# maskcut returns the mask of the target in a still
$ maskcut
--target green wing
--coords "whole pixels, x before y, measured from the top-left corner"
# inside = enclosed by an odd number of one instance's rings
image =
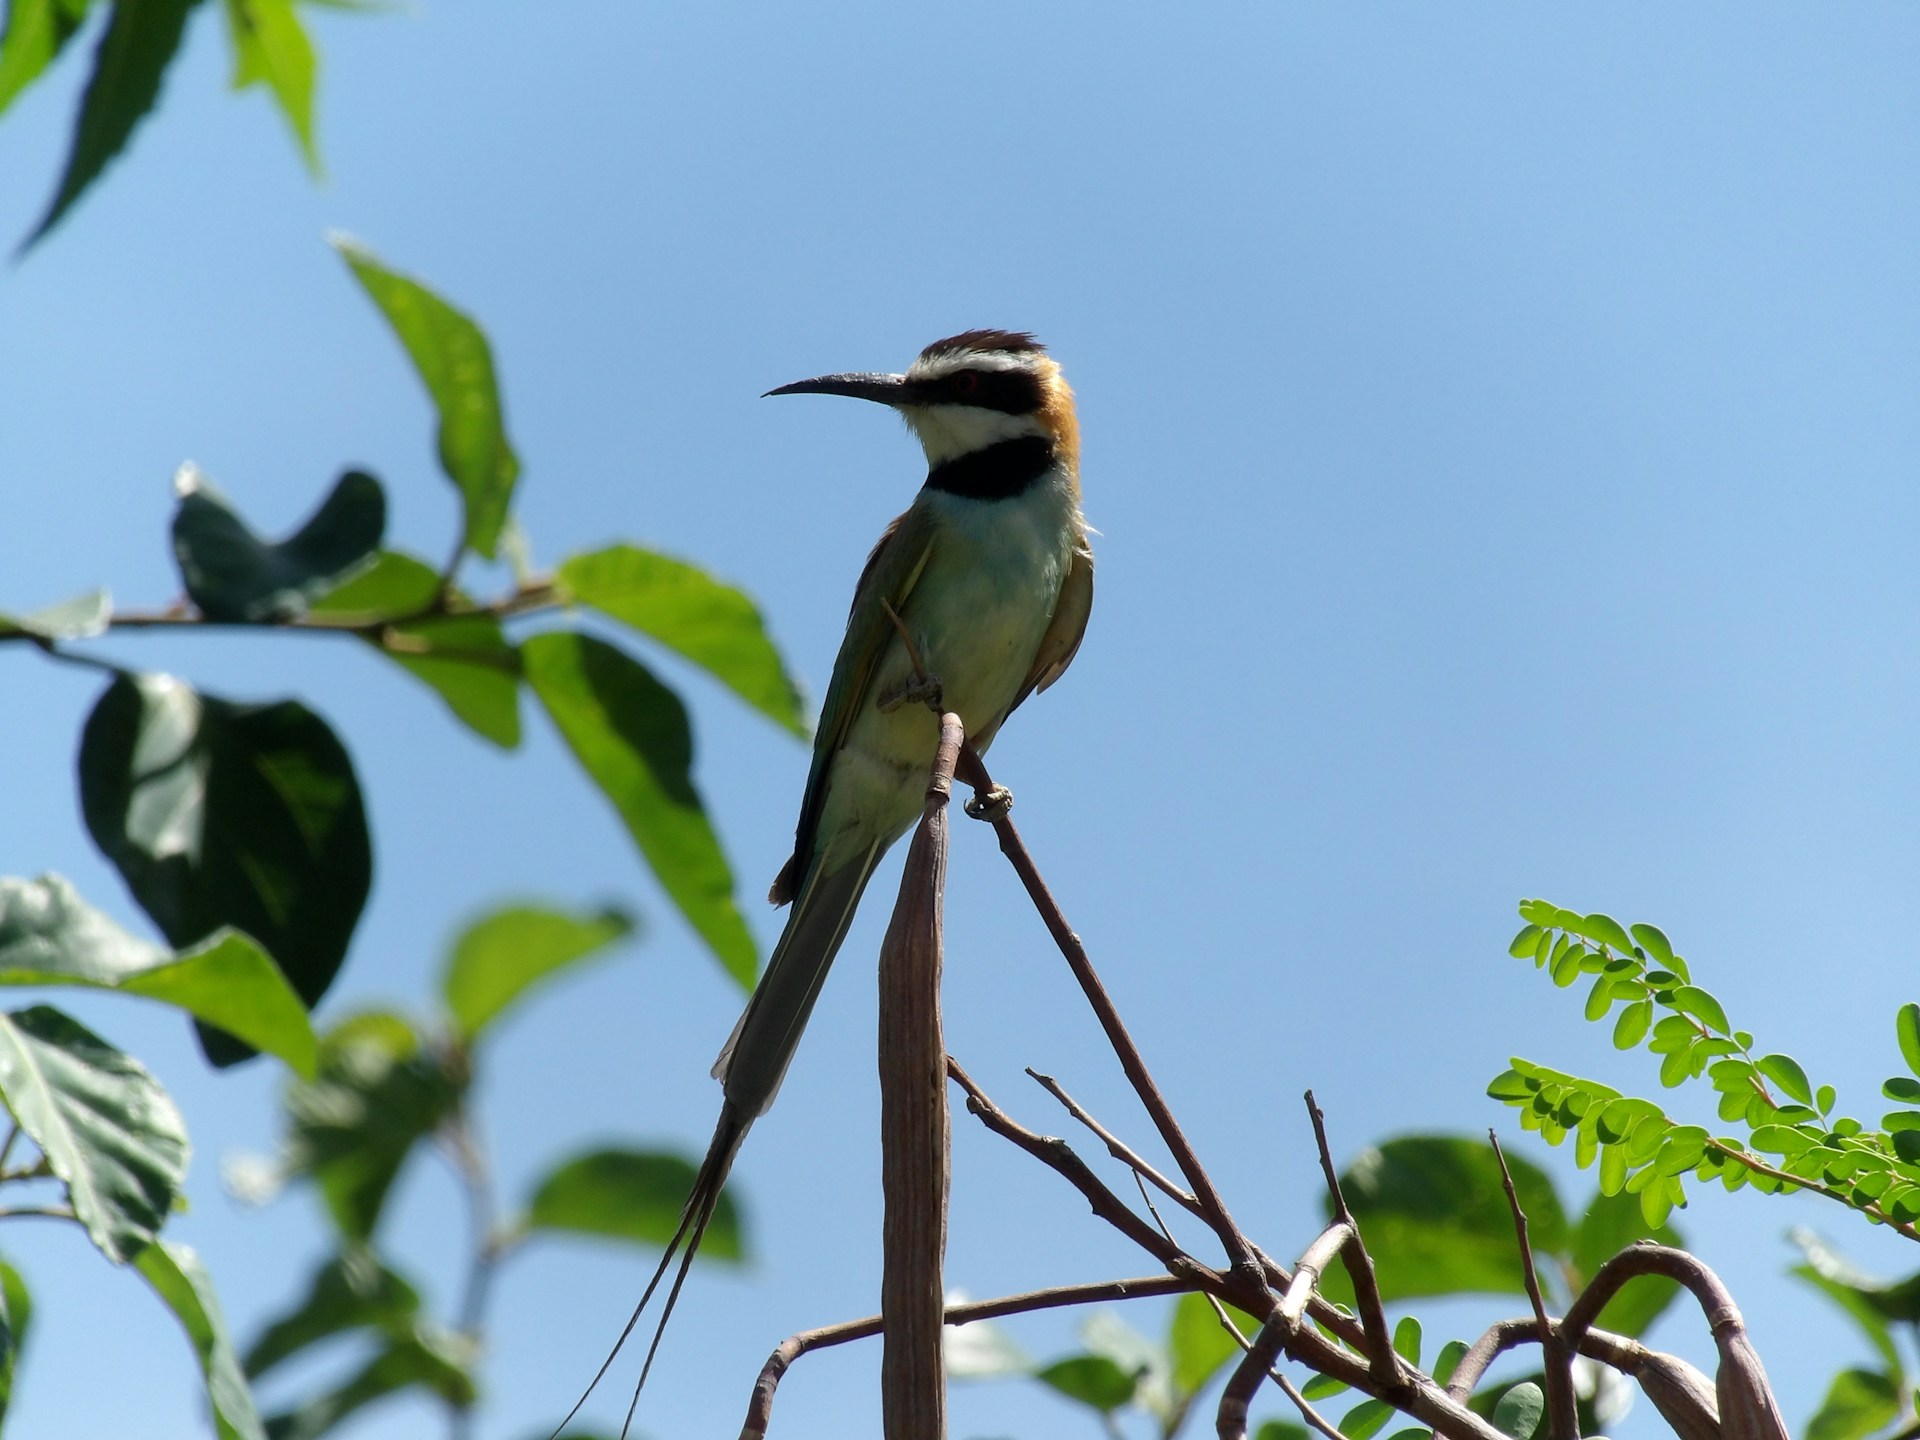
[[[790,901],[804,873],[825,799],[826,778],[831,759],[841,747],[861,706],[866,703],[873,670],[897,633],[885,609],[889,604],[897,615],[904,611],[907,599],[924,570],[931,549],[932,529],[927,512],[916,505],[891,522],[870,554],[857,585],[846,632],[833,669],[816,732],[813,755],[796,834],[795,851],[769,891],[769,901],[778,906]]]

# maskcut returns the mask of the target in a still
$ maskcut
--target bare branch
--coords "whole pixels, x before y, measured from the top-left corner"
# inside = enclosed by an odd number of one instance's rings
[[[1324,1118],[1311,1089],[1304,1096],[1314,1133],[1318,1155],[1337,1219],[1345,1224],[1350,1233],[1342,1254],[1350,1277],[1366,1337],[1371,1370],[1376,1380],[1384,1386],[1397,1386],[1403,1378],[1398,1355],[1394,1351],[1374,1268],[1342,1192],[1325,1132]]]
[[[1025,1072],[1058,1100],[1071,1116],[1104,1142],[1111,1156],[1129,1167],[1191,1213],[1202,1219],[1206,1218],[1198,1201],[1191,1192],[1180,1187],[1140,1156],[1075,1101],[1055,1078],[1027,1067]]]
[[[1041,877],[1005,806],[994,806],[985,816],[994,827],[1002,850],[1014,868],[1088,1000],[1126,1074],[1226,1252],[1233,1268],[1251,1278],[1264,1281],[1264,1274],[1245,1235],[1239,1230],[1154,1080],[1091,963],[1088,954]],[[957,774],[980,794],[998,789],[976,751],[969,745],[963,747]]]
[[[1267,1378],[1283,1348],[1297,1325],[1297,1318],[1286,1314],[1283,1309],[1268,1319],[1247,1349],[1226,1384],[1216,1412],[1216,1431],[1221,1440],[1245,1440],[1249,1407],[1262,1382]]]
[[[1577,1405],[1572,1382],[1569,1352],[1546,1309],[1530,1244],[1529,1224],[1496,1134],[1491,1128],[1487,1133],[1501,1171],[1503,1187],[1515,1226],[1524,1285],[1533,1308],[1538,1338],[1542,1349],[1550,1437],[1554,1440],[1579,1440]]]
[[[1073,1305],[1178,1294],[1195,1288],[1196,1282],[1164,1275],[1044,1289],[946,1307],[943,1318],[946,1325],[957,1326],[981,1320]],[[761,1440],[766,1434],[778,1385],[795,1360],[812,1351],[880,1335],[884,1324],[878,1315],[798,1333],[778,1345],[756,1379],[740,1440]]]

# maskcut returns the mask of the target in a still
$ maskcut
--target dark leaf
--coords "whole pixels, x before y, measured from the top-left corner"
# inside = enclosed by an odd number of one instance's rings
[[[1524,1293],[1512,1219],[1493,1152],[1487,1142],[1442,1136],[1405,1136],[1361,1152],[1340,1178],[1346,1198],[1375,1258],[1383,1297],[1388,1301],[1467,1292]],[[1529,1225],[1533,1248],[1541,1256],[1562,1253],[1568,1241],[1567,1221],[1549,1178],[1530,1162],[1510,1153],[1507,1158]],[[1337,1303],[1352,1304],[1351,1284],[1343,1268],[1334,1268],[1323,1277],[1322,1290]]]
[[[326,1339],[353,1330],[368,1329],[397,1340],[414,1336],[421,1307],[417,1290],[364,1247],[352,1247],[323,1264],[312,1276],[307,1294],[289,1310],[268,1324],[243,1359],[246,1375],[257,1379],[281,1362]]]
[[[592,955],[633,932],[633,921],[625,914],[611,910],[580,917],[532,907],[512,907],[498,910],[469,926],[457,940],[442,982],[442,993],[454,1022],[464,1037],[476,1037],[529,987]]]
[[[180,44],[186,20],[198,0],[118,0],[95,54],[94,67],[81,103],[65,169],[49,207],[25,243],[29,247],[50,231],[125,145],[136,127],[157,101],[163,77]]]
[[[246,936],[222,929],[200,945],[176,954],[133,937],[101,913],[84,904],[67,881],[56,875],[34,880],[0,878],[0,985],[80,985],[150,998],[176,1006],[281,1058],[303,1076],[312,1074],[317,1047],[306,1011],[271,958]]]
[[[574,632],[553,632],[532,636],[521,645],[526,678],[588,775],[613,804],[665,890],[737,982],[749,989],[756,969],[756,949],[735,902],[731,872],[691,778],[692,734],[682,702],[644,667],[606,642]]]
[[[531,1230],[569,1232],[664,1246],[673,1235],[697,1173],[697,1165],[679,1155],[608,1148],[585,1153],[560,1164],[541,1181],[529,1205],[526,1223]],[[699,1252],[700,1258],[738,1261],[744,1257],[744,1230],[730,1191],[723,1191]]]
[[[242,931],[263,945],[306,1005],[316,1004],[338,971],[371,884],[372,858],[364,807],[348,754],[324,721],[295,701],[243,706],[199,693],[172,676],[122,674],[109,686],[85,724],[79,760],[82,807],[90,834],[126,880],[136,900],[175,947],[190,947],[226,925]],[[215,1065],[233,1064],[254,1052],[231,1036],[202,1025],[202,1045]]]
[[[479,325],[419,282],[386,268],[371,252],[345,236],[335,236],[332,243],[391,325],[425,384],[439,414],[438,451],[442,468],[460,489],[464,501],[466,546],[488,559],[495,559],[520,465],[506,434],[491,349]]]
[[[323,1042],[319,1079],[290,1086],[285,1104],[291,1124],[286,1168],[292,1173],[312,1175],[342,1236],[352,1241],[370,1241],[394,1181],[419,1142],[434,1133],[458,1105],[466,1081],[404,1026],[368,1025],[357,1016],[336,1026]]]
[[[292,619],[306,613],[311,602],[372,562],[386,527],[386,498],[378,481],[362,471],[345,471],[312,515],[287,539],[272,543],[255,535],[222,492],[191,466],[183,468],[175,483],[180,499],[172,523],[172,545],[188,596],[208,619],[224,622],[262,623]]]
[[[571,597],[652,638],[703,668],[758,710],[798,736],[807,734],[798,690],[766,632],[765,623],[756,606],[741,591],[680,560],[624,543],[567,559],[559,568],[557,579]]]
[[[0,1095],[27,1137],[42,1150],[54,1175],[66,1185],[71,1206],[98,1248],[116,1263],[123,1263],[156,1238],[184,1184],[188,1145],[183,1123],[171,1100],[145,1068],[56,1009],[35,1007],[0,1016]]]
[[[1310,1434],[1304,1426],[1289,1422],[1271,1419],[1262,1423],[1254,1434],[1254,1440],[1310,1440]]]
[[[506,640],[499,621],[485,614],[423,615],[438,599],[441,578],[423,561],[399,551],[381,551],[370,568],[332,590],[314,604],[313,613],[370,622],[392,621],[364,640],[434,689],[454,715],[482,737],[509,750],[519,744],[519,654]]]
[[[217,1432],[222,1440],[264,1440],[265,1433],[246,1380],[228,1336],[212,1283],[194,1250],[184,1246],[156,1240],[135,1256],[134,1265],[182,1323],[198,1358]]]

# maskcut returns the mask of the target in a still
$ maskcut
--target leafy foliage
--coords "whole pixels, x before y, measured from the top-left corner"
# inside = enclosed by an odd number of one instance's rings
[[[373,561],[385,529],[386,499],[378,480],[362,471],[345,471],[314,513],[294,534],[278,544],[263,541],[249,529],[227,498],[190,465],[175,480],[180,499],[172,527],[173,545],[188,595],[208,620],[252,623],[289,619],[304,613],[312,600]]]
[[[1881,1131],[1833,1114],[1836,1097],[1831,1086],[1815,1086],[1799,1063],[1783,1053],[1755,1054],[1753,1036],[1732,1027],[1719,1000],[1691,981],[1687,966],[1658,928],[1642,924],[1628,930],[1604,914],[1583,916],[1535,899],[1520,906],[1525,925],[1510,945],[1510,954],[1533,961],[1564,989],[1591,975],[1585,1010],[1588,1020],[1605,1021],[1618,1006],[1612,1034],[1617,1049],[1643,1047],[1660,1058],[1660,1080],[1669,1089],[1705,1078],[1717,1096],[1718,1119],[1745,1128],[1745,1136],[1715,1136],[1704,1125],[1677,1123],[1653,1102],[1519,1058],[1489,1085],[1489,1094],[1518,1110],[1521,1124],[1557,1145],[1572,1135],[1578,1163],[1597,1166],[1603,1192],[1636,1194],[1650,1224],[1685,1202],[1685,1177],[1719,1181],[1730,1190],[1749,1184],[1765,1193],[1811,1188],[1915,1239],[1920,1210],[1920,1109],[1901,1109],[1883,1116]],[[1901,1009],[1895,1029],[1912,1074],[1888,1079],[1883,1092],[1893,1101],[1920,1102],[1920,1006]]]

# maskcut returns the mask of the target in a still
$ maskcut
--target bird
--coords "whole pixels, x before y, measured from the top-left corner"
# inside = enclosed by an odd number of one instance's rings
[[[859,578],[820,716],[791,856],[772,885],[769,900],[792,908],[771,957],[711,1072],[724,1086],[720,1118],[666,1252],[594,1383],[603,1378],[678,1255],[680,1259],[634,1393],[636,1404],[688,1271],[746,1133],[774,1100],[828,972],[878,861],[921,814],[939,723],[925,698],[958,715],[973,746],[984,753],[1011,712],[1064,674],[1080,647],[1093,599],[1093,559],[1079,485],[1079,433],[1073,397],[1056,360],[1027,332],[977,328],[934,342],[902,373],[833,373],[778,386],[766,396],[813,394],[853,397],[890,406],[903,418],[925,453],[927,477],[909,508],[884,529]]]

